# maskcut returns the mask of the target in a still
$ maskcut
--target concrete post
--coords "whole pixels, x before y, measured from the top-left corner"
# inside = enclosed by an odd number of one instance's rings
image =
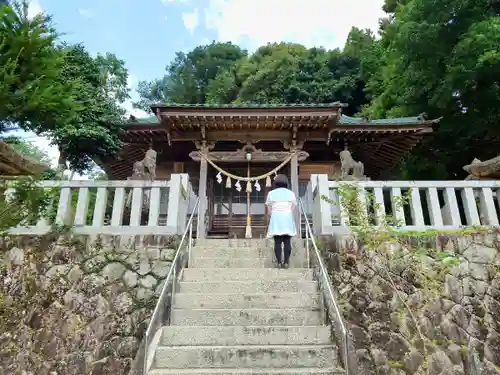
[[[189,176],[186,174],[171,174],[168,203],[167,224],[166,224],[168,233],[178,234],[182,234],[185,228],[186,222],[186,215],[188,202],[187,189],[187,185],[189,181]]]
[[[331,214],[331,204],[324,200],[322,196],[329,197],[329,188],[328,175],[324,174],[311,174],[311,185],[313,196],[312,210],[313,214],[313,230],[315,235],[328,235],[333,233],[332,219]]]

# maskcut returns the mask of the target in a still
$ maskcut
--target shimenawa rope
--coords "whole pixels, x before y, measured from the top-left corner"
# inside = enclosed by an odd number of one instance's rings
[[[223,169],[216,164],[211,160],[203,153],[199,152],[200,155],[212,166],[219,172],[223,174],[228,177],[226,184],[227,188],[231,187],[231,179],[235,180],[238,182],[240,181],[247,182],[247,191],[251,191],[251,182],[258,181],[266,178],[266,186],[271,186],[271,182],[270,175],[276,175],[278,171],[282,169],[285,165],[289,163],[296,152],[290,153],[289,157],[285,160],[278,166],[269,172],[258,176],[250,177],[244,177],[235,175]]]

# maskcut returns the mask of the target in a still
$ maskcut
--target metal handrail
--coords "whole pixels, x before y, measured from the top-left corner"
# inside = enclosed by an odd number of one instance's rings
[[[189,241],[188,244],[187,258],[184,265],[181,264],[180,270],[187,264],[188,264],[191,253],[193,226],[193,220],[196,213],[199,202],[199,196],[196,201],[184,232],[172,262],[153,313],[150,320],[144,339],[143,375],[147,375],[149,369],[148,362],[149,347],[152,341],[152,339],[159,329],[165,324],[164,320],[169,319],[169,315],[165,317],[165,308],[169,314],[170,310],[170,309],[173,304],[173,296],[175,292],[175,284],[177,276],[178,276],[177,263],[182,261],[183,256],[182,252],[183,246],[187,236]],[[169,294],[169,286],[172,282],[172,289]],[[168,297],[170,297],[170,301],[168,301]]]
[[[299,204],[300,210],[304,217],[306,230],[306,248],[308,265],[310,268],[309,245],[309,240],[311,240],[313,249],[313,255],[318,263],[320,273],[319,277],[323,279],[319,283],[326,285],[326,291],[323,287],[323,298],[329,299],[333,308],[336,322],[340,329],[339,330],[343,340],[343,344],[341,349],[342,353],[342,358],[346,375],[353,375],[357,373],[354,365],[349,359],[349,336],[333,291],[332,282],[318,248],[306,213],[301,199],[299,198]],[[330,321],[334,320],[329,314]],[[329,313],[328,305],[325,307]]]

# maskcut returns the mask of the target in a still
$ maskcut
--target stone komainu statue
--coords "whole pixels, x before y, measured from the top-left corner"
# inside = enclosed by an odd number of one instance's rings
[[[156,164],[157,152],[151,148],[145,153],[145,155],[143,159],[134,163],[133,166],[132,175],[127,179],[131,180],[135,180],[154,181],[156,178]],[[149,191],[143,191],[143,209],[149,205]],[[126,205],[129,206],[131,205],[132,197],[132,190],[128,194]]]
[[[469,175],[465,180],[483,180],[481,179],[491,180],[500,179],[500,155],[491,159],[485,160],[487,161],[482,161],[476,158],[469,164],[464,166],[463,168]]]
[[[341,180],[363,179],[365,178],[364,173],[364,164],[361,162],[355,161],[352,157],[351,153],[347,150],[346,146],[345,149],[339,153],[341,165]]]
[[[128,179],[135,180],[139,180],[154,181],[156,178],[156,164],[157,152],[150,148],[145,154],[144,158],[142,160],[138,161],[133,164],[133,169],[131,177]]]
[[[151,148],[146,151],[144,159],[142,161],[144,167],[144,171],[146,176],[150,181],[154,181],[156,178],[156,166],[157,152]]]

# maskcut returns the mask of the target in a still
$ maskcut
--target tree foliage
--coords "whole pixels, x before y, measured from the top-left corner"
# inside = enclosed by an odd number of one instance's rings
[[[76,111],[82,109],[71,95],[74,91],[70,83],[59,80],[64,64],[64,53],[54,47],[58,35],[52,25],[50,17],[44,14],[40,14],[31,19],[27,17],[27,4],[15,3],[11,6],[0,4],[0,132],[14,123],[24,129],[41,130],[48,124],[53,124],[72,117]]]
[[[404,177],[411,178],[442,179],[463,177],[462,166],[471,162],[473,158],[486,159],[496,156],[500,140],[500,129],[498,125],[500,118],[500,37],[499,4],[488,0],[446,0],[440,1],[422,0],[392,1],[386,0],[385,10],[393,13],[385,24],[381,40],[377,42],[379,63],[368,78],[367,86],[373,99],[364,112],[371,117],[402,116],[425,112],[431,117],[444,117],[433,136],[421,145],[404,164]],[[368,63],[373,56],[368,55],[363,58]]]
[[[117,153],[121,148],[121,143],[119,137],[121,133],[120,124],[126,111],[119,105],[119,101],[123,101],[128,94],[126,87],[127,75],[123,61],[118,60],[114,55],[108,55],[104,60],[100,57],[94,58],[88,53],[82,45],[72,45],[59,47],[65,52],[65,65],[60,79],[64,81],[73,82],[80,88],[75,94],[76,99],[85,109],[78,112],[76,116],[50,129],[49,135],[58,146],[63,159],[69,163],[70,169],[80,173],[89,170],[93,165],[93,161]],[[118,75],[113,72],[118,71]]]
[[[136,106],[149,112],[151,104],[172,102],[177,103],[205,103],[207,100],[207,88],[212,80],[219,74],[229,71],[234,67],[235,63],[246,56],[247,52],[239,47],[231,43],[218,43],[214,42],[209,45],[201,46],[197,47],[192,51],[188,53],[178,52],[172,62],[166,66],[166,75],[150,82],[139,82],[138,89],[141,99]]]
[[[187,54],[179,53],[176,58],[167,68],[167,75],[151,82],[141,82],[138,89],[141,99],[136,105],[145,110],[149,110],[149,106],[156,102],[169,102],[194,104],[207,103],[225,104],[230,103],[312,103],[342,101],[351,103],[350,112],[355,113],[365,102],[359,66],[360,62],[359,56],[361,49],[373,43],[373,36],[368,32],[355,29],[359,33],[348,46],[349,51],[345,52],[338,50],[328,51],[322,48],[309,48],[293,43],[276,43],[261,47],[251,56],[238,47],[228,43],[214,43],[196,48]],[[365,43],[362,47],[361,40]]]
[[[27,2],[14,2],[13,6],[0,6],[0,131],[6,130],[14,124],[24,130],[48,137],[58,148],[61,154],[60,167],[82,173],[92,168],[94,160],[98,160],[116,153],[121,149],[120,136],[120,124],[124,118],[125,111],[119,104],[129,98],[129,90],[127,84],[128,74],[124,61],[109,53],[92,57],[85,49],[83,45],[74,45],[58,44],[58,34],[52,25],[50,17],[42,13],[29,20],[27,16]]]

